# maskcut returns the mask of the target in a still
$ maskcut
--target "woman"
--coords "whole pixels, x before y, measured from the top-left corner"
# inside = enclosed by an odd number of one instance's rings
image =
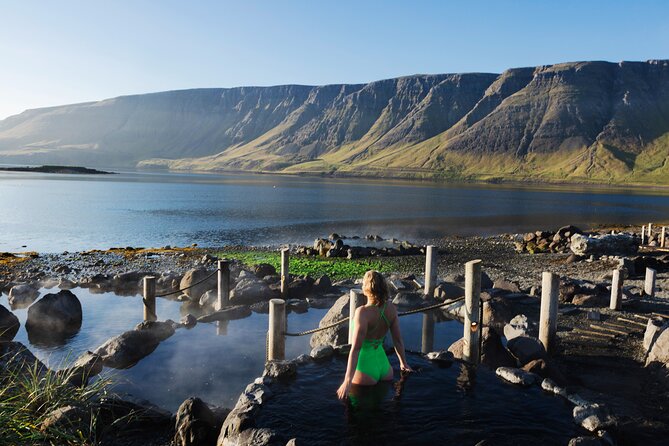
[[[354,338],[349,355],[347,369],[344,381],[337,391],[338,398],[343,400],[348,396],[352,384],[361,385],[374,385],[381,381],[389,381],[393,379],[393,372],[383,346],[386,333],[390,330],[393,340],[395,351],[399,359],[401,371],[406,372],[412,371],[405,358],[405,352],[400,330],[397,312],[395,306],[388,302],[388,289],[384,278],[378,271],[368,271],[365,275],[363,281],[363,293],[367,298],[367,304],[358,308],[353,316],[354,332]]]

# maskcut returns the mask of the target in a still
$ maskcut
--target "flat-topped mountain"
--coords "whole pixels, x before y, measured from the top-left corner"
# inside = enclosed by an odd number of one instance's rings
[[[184,170],[235,170],[450,178],[455,179],[571,181],[669,183],[669,61],[640,62],[580,62],[508,70],[501,74],[476,73],[411,76],[353,85],[246,87],[222,89],[196,89],[119,97],[102,101],[30,110],[0,121],[0,163],[69,164],[116,167],[145,167]]]

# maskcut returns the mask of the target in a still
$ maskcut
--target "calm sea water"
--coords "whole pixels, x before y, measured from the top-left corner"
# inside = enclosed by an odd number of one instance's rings
[[[284,243],[307,243],[333,232],[348,235],[365,235],[371,233],[415,241],[448,235],[490,234],[552,228],[567,224],[588,225],[604,223],[636,223],[661,220],[669,214],[669,196],[657,191],[645,193],[639,190],[609,189],[598,187],[530,187],[490,185],[444,185],[431,183],[353,179],[334,179],[257,175],[208,175],[129,172],[111,176],[67,175],[0,172],[0,251],[34,250],[41,252],[56,252],[120,246],[182,246],[197,242],[200,246],[245,245],[276,245]]]

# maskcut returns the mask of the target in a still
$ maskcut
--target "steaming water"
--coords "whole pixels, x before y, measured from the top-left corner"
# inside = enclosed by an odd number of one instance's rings
[[[552,445],[564,445],[577,432],[571,416],[571,407],[560,398],[543,394],[538,387],[523,389],[501,382],[491,372],[481,368],[474,373],[457,363],[448,368],[440,368],[419,357],[411,356],[409,360],[418,371],[407,378],[397,399],[395,387],[382,385],[366,390],[359,398],[358,407],[345,406],[335,399],[325,397],[339,386],[346,367],[345,360],[339,359],[327,364],[307,364],[289,385],[273,385],[272,397],[256,418],[258,427],[268,427],[276,430],[287,438],[298,437],[298,443],[313,445],[407,445],[454,444],[473,445],[485,439],[487,444],[502,445]],[[396,358],[391,358],[391,363],[397,368]],[[313,414],[327,414],[316,418]]]
[[[39,174],[0,172],[0,251],[23,251],[56,252],[120,246],[183,246],[197,243],[202,246],[219,246],[232,244],[255,245],[306,242],[333,232],[349,235],[379,234],[413,241],[452,234],[488,234],[552,228],[567,224],[628,223],[655,221],[669,214],[669,196],[657,191],[644,195],[638,190],[608,189],[599,187],[530,187],[455,185],[440,185],[431,183],[309,178],[262,175],[214,175],[131,173],[109,176]]]
[[[247,384],[262,374],[265,358],[265,339],[268,323],[268,315],[253,313],[250,317],[225,323],[198,324],[192,330],[180,329],[171,337],[161,343],[154,352],[128,370],[108,370],[116,383],[115,390],[122,393],[130,393],[174,412],[187,397],[198,396],[212,404],[232,407]],[[63,368],[88,350],[93,350],[110,338],[132,328],[142,320],[142,302],[140,296],[118,296],[112,293],[91,294],[88,289],[77,288],[72,290],[82,303],[83,319],[81,330],[61,345],[49,346],[32,342],[25,329],[27,309],[12,310],[22,323],[15,340],[24,343],[41,360],[53,368]],[[421,350],[422,314],[400,318],[406,347],[413,350]],[[462,336],[462,325],[455,321],[446,321],[435,324],[434,349],[443,349]],[[306,314],[288,314],[289,331],[301,331],[316,327],[327,310],[310,308]],[[164,299],[157,299],[157,313],[160,319],[178,320],[182,316],[181,303]],[[286,357],[293,358],[310,351],[309,336],[287,338]],[[9,307],[6,296],[1,295],[0,304]],[[55,291],[42,289],[41,295]]]

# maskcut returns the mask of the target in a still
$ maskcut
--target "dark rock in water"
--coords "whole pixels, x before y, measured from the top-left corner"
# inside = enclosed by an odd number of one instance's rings
[[[227,307],[215,312],[208,315],[203,316],[197,319],[198,322],[207,323],[209,322],[231,320],[245,318],[251,315],[252,311],[250,307],[246,305],[237,305],[233,306]]]
[[[481,354],[481,363],[492,369],[500,367],[515,367],[516,363],[515,359],[502,345],[500,336],[493,330],[485,326],[482,333]],[[451,345],[448,350],[455,358],[462,359],[464,354],[464,338],[460,338]]]
[[[175,446],[215,446],[223,421],[230,411],[229,410],[214,412],[208,405],[198,398],[189,398],[180,405],[176,415],[176,433],[174,439]]]
[[[208,290],[216,289],[218,285],[216,273],[212,275],[213,271],[210,271],[204,268],[199,268],[195,269],[192,269],[186,272],[180,282],[180,289],[185,289],[184,293],[193,301],[198,302],[201,296]]]
[[[184,327],[189,329],[194,327],[197,323],[198,322],[196,317],[189,313],[188,313],[179,320],[180,324]]]
[[[47,294],[28,308],[26,327],[31,342],[49,345],[63,343],[67,337],[77,333],[81,326],[82,320],[82,308],[79,300],[70,290],[61,290],[60,292]]]
[[[16,316],[2,305],[0,305],[0,341],[9,341],[13,340],[20,326],[20,322]]]
[[[269,264],[265,263],[261,263],[257,265],[253,268],[254,274],[259,278],[263,278],[266,276],[272,276],[277,274],[275,267]]]
[[[9,292],[8,299],[8,303],[12,309],[21,309],[26,308],[32,304],[39,295],[39,290],[28,284],[20,284],[12,287]]]
[[[265,368],[263,375],[274,379],[285,379],[293,377],[297,372],[297,367],[295,363],[291,361],[270,361],[266,363]]]
[[[48,370],[46,366],[32,354],[26,346],[19,342],[8,341],[10,342],[0,342],[0,370],[13,370],[17,371],[32,370],[38,370],[38,372],[44,372]]]
[[[566,379],[564,376],[556,367],[546,360],[542,359],[536,359],[529,362],[522,367],[522,370],[541,376],[543,378],[548,378],[560,385],[566,384]]]
[[[516,357],[521,365],[524,365],[533,360],[540,359],[545,359],[547,355],[542,343],[537,339],[525,336],[519,336],[512,339],[507,342],[507,347],[512,354]]]
[[[241,304],[252,304],[261,301],[269,301],[271,298],[278,297],[278,292],[270,289],[265,282],[253,276],[245,276],[239,280],[235,287],[230,294],[230,302],[236,305]]]
[[[124,369],[132,366],[155,350],[160,342],[170,337],[175,332],[173,320],[163,322],[144,322],[140,324],[133,330],[127,331],[106,341],[103,345],[97,348],[94,353],[100,356],[104,365],[111,368]]]
[[[308,277],[303,279],[297,279],[288,284],[288,294],[290,298],[299,299],[303,299],[310,295],[312,291],[314,282],[312,278]]]
[[[44,431],[52,429],[59,431],[61,433],[65,433],[76,436],[78,432],[86,432],[86,428],[90,426],[91,418],[90,412],[78,406],[71,405],[58,408],[50,412],[45,418],[40,425],[40,430]]]
[[[79,357],[73,365],[70,368],[57,372],[66,377],[69,383],[75,386],[87,385],[89,379],[101,373],[103,368],[102,358],[98,355],[89,351]]]
[[[314,291],[318,292],[319,293],[325,293],[329,291],[332,286],[332,284],[331,280],[327,275],[323,275],[317,279],[316,280],[313,285]]]
[[[298,314],[302,314],[308,311],[309,304],[306,300],[298,299],[290,299],[286,301],[286,309],[294,312]]]
[[[312,348],[320,345],[329,345],[336,346],[348,343],[348,323],[343,323],[336,326],[313,334],[310,340],[310,345]],[[345,294],[340,297],[321,320],[318,327],[321,327],[335,323],[349,316],[349,294]]]
[[[159,428],[170,429],[173,425],[173,421],[172,414],[146,401],[132,401],[126,398],[122,399],[116,396],[104,397],[96,403],[94,409],[97,413],[97,426],[106,426],[113,431],[125,431],[133,429],[140,429],[144,431],[150,428]]]
[[[258,302],[250,306],[251,310],[254,312],[262,314],[268,314],[269,312],[269,303],[268,301],[264,301],[262,302]]]

